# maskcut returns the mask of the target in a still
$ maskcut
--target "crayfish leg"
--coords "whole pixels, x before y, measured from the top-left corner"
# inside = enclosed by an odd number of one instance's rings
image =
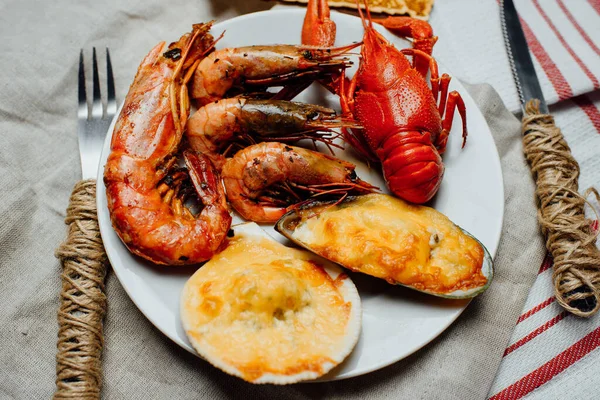
[[[463,137],[462,147],[464,148],[468,134],[467,130],[466,115],[466,108],[463,99],[457,91],[452,91],[448,96],[444,118],[442,122],[442,131],[437,140],[436,147],[441,155],[445,152],[445,150],[449,133],[452,126],[455,110],[458,109],[462,122],[462,139]]]
[[[448,74],[444,73],[440,78],[440,93],[438,112],[443,119],[444,115],[445,107],[448,95],[448,91],[449,85],[451,78]],[[438,99],[435,100],[438,101]]]

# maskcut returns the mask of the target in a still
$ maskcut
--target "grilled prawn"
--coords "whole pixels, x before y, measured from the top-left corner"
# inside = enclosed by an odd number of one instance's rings
[[[332,48],[305,46],[282,45],[262,46],[251,46],[235,48],[227,48],[215,51],[201,61],[194,74],[191,89],[191,95],[201,106],[227,96],[231,93],[243,92],[254,89],[259,90],[269,86],[284,85],[301,82],[309,82],[332,75],[339,75],[341,71],[349,66],[350,62],[344,57],[347,52],[359,44],[353,44],[345,47]],[[293,95],[286,94],[277,98],[290,99]]]
[[[115,231],[131,252],[159,264],[190,264],[205,261],[218,251],[229,229],[231,221],[219,176],[205,156],[188,151],[183,154],[187,170],[177,167],[176,155],[183,133],[188,111],[187,83],[199,61],[213,46],[214,40],[208,32],[211,24],[196,24],[191,33],[184,35],[163,54],[164,41],[153,48],[140,65],[115,126],[109,155],[104,173],[109,212]],[[204,207],[196,215],[183,205],[192,196],[199,198]]]
[[[317,152],[276,142],[263,142],[243,149],[225,163],[222,174],[229,202],[245,219],[257,222],[275,222],[288,211],[290,205],[299,203],[311,196],[359,194],[373,192],[376,188],[358,178],[351,163]]]
[[[191,147],[195,150],[209,157],[219,171],[233,148],[238,151],[240,147],[264,141],[292,142],[304,139],[323,142],[327,145],[337,146],[331,141],[339,135],[331,129],[350,126],[356,126],[356,124],[336,115],[335,111],[321,106],[280,100],[260,100],[241,98],[231,98],[213,102],[202,107],[191,116],[187,123],[186,134]]]

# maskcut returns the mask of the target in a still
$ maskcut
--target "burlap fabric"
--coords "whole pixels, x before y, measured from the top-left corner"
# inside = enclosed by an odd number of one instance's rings
[[[259,1],[226,1],[165,2],[153,0],[126,3],[113,0],[102,2],[41,2],[23,0],[5,3],[0,8],[1,55],[0,99],[0,276],[0,398],[34,399],[51,397],[55,389],[56,342],[58,329],[56,319],[60,288],[60,266],[53,252],[66,236],[65,211],[73,185],[80,177],[76,135],[76,68],[80,48],[111,47],[118,96],[123,99],[139,62],[151,46],[160,40],[172,40],[194,22],[215,18],[219,20],[272,6]],[[397,364],[362,377],[334,383],[304,384],[285,387],[254,386],[224,374],[176,346],[148,322],[127,296],[114,275],[110,271],[107,282],[108,312],[105,322],[103,397],[108,399],[191,398],[341,398],[345,399],[422,398],[464,399],[485,397],[496,373],[502,354],[544,254],[544,248],[537,224],[533,182],[522,154],[519,121],[505,109],[498,95],[487,85],[468,87],[490,124],[502,159],[506,201],[505,220],[500,247],[496,259],[496,278],[490,289],[472,303],[455,324],[427,347]]]

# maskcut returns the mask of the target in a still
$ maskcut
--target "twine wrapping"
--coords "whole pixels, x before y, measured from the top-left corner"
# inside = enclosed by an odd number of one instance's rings
[[[553,282],[558,303],[568,311],[578,316],[588,317],[596,313],[600,307],[600,252],[595,245],[597,234],[590,228],[590,221],[586,219],[584,209],[587,199],[578,193],[579,165],[572,155],[569,147],[551,115],[539,113],[539,100],[532,100],[527,103],[523,119],[524,151],[536,181],[536,193],[538,200],[538,218],[542,232],[546,238],[546,246],[554,260]],[[597,191],[593,188],[589,191],[599,197]]]
[[[72,192],[65,222],[69,227],[68,237],[56,251],[56,257],[60,259],[63,267],[62,278],[62,286],[58,316],[59,331],[58,335],[57,370],[55,399],[100,399],[102,373],[101,366],[101,354],[103,346],[103,331],[102,322],[106,312],[106,297],[104,291],[104,280],[106,273],[107,259],[98,227],[96,203],[96,182],[92,179],[77,182]]]

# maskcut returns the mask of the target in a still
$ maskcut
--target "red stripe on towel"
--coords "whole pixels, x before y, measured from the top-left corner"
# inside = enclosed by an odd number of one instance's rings
[[[543,69],[558,95],[560,100],[564,100],[570,98],[573,94],[572,89],[562,74],[538,40],[537,38],[529,26],[523,18],[519,17],[520,23],[530,50],[538,61]],[[496,0],[499,5],[501,0]],[[598,8],[600,14],[600,5]]]
[[[589,98],[588,96],[584,95],[580,95],[572,99],[585,113],[588,117],[592,123],[597,132],[600,133],[600,111]]]
[[[573,94],[572,89],[562,74],[538,40],[537,38],[527,23],[520,17],[521,24],[530,49],[539,62],[559,96],[560,101],[570,98]]]
[[[588,2],[596,11],[600,16],[600,1],[596,0],[588,0]]]
[[[546,22],[557,37],[564,47],[577,63],[587,76],[592,82],[595,90],[600,87],[600,83],[593,73],[589,69],[583,62],[566,41],[552,22],[540,5],[538,0],[533,0],[534,5],[542,17]]]
[[[506,356],[524,345],[550,328],[555,325],[567,316],[568,312],[564,311],[559,314],[521,339],[513,344],[507,347],[504,353],[503,357],[507,357]]]
[[[490,400],[513,400],[521,398],[552,379],[552,378],[565,370],[585,356],[600,346],[600,327],[599,327],[543,365],[493,396]]]
[[[565,5],[563,0],[558,0],[558,4],[569,20],[577,30],[584,39],[589,46],[596,52],[596,54],[600,55],[600,50],[594,42],[580,25]]]
[[[517,322],[517,324],[518,324],[546,307],[551,304],[555,301],[555,297],[553,296],[540,303],[536,306],[532,308],[528,311],[522,314],[519,318]]]
[[[551,255],[549,254],[551,253],[546,253],[546,255],[541,266],[538,272],[538,274],[540,274],[551,268],[553,265],[553,260]]]

